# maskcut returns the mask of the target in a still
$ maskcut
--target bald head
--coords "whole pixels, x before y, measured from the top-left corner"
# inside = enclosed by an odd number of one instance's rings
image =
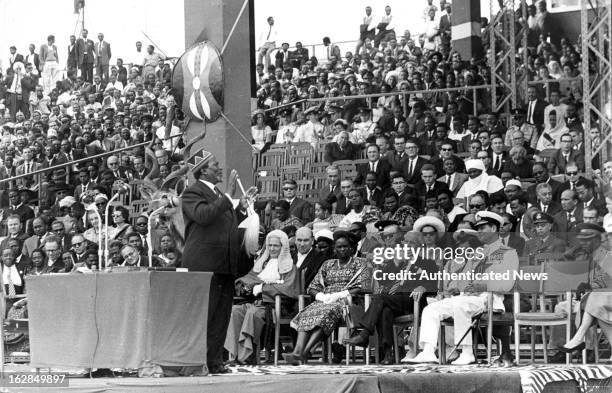
[[[306,227],[301,227],[297,229],[295,239],[296,246],[299,254],[305,255],[309,253],[312,248],[313,242],[313,235],[312,230]]]

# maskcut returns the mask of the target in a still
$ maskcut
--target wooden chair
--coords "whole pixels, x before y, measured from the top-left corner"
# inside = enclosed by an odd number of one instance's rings
[[[281,175],[282,181],[284,181],[290,179],[297,181],[303,178],[303,173],[301,166],[296,164],[297,165],[286,165],[281,168]]]
[[[274,338],[274,365],[277,366],[279,357],[280,349],[280,337],[281,329],[282,325],[289,325],[292,319],[292,316],[283,316],[281,312],[281,303],[282,299],[281,295],[276,295],[275,298],[274,321],[274,327],[275,331]]]
[[[301,154],[295,154],[289,155],[287,160],[287,164],[294,166],[299,166],[304,174],[310,174],[310,165],[313,157],[309,154],[299,153]]]
[[[395,362],[396,364],[400,364],[400,353],[399,349],[400,343],[399,336],[407,327],[411,326],[416,332],[414,335],[414,348],[418,350],[419,336],[418,332],[420,321],[420,315],[419,302],[414,298],[413,313],[404,315],[394,318],[393,325],[393,338]],[[379,352],[378,347],[376,352]]]
[[[330,165],[326,162],[311,162],[310,165],[310,173],[314,178],[314,175],[323,174],[327,175],[326,174],[326,168]]]
[[[288,154],[291,155],[300,155],[304,154],[310,156],[312,156],[313,152],[313,148],[311,144],[307,142],[300,142],[296,143],[292,143],[289,145],[289,149]]]
[[[571,337],[572,315],[571,299],[572,295],[571,288],[576,288],[582,282],[588,282],[588,272],[589,263],[584,261],[569,261],[571,262],[546,260],[538,266],[521,266],[522,273],[540,274],[540,280],[526,279],[517,279],[516,288],[514,292],[514,313],[515,357],[516,365],[520,363],[520,326],[542,327],[543,351],[544,361],[548,364],[546,326],[564,325],[566,329],[566,340],[569,341]],[[545,311],[544,294],[565,294],[565,298],[569,300],[567,314]],[[519,293],[533,293],[538,296],[537,309],[531,312],[520,312],[519,307],[520,302]],[[535,344],[532,335],[532,360],[535,348]],[[570,354],[566,355],[566,363],[570,364]],[[544,273],[548,276],[544,280]]]
[[[275,167],[279,168],[285,164],[286,158],[286,150],[277,150],[273,151],[269,151],[261,155],[260,162],[260,166]]]
[[[313,189],[313,180],[311,179],[304,179],[300,180],[296,180],[297,184],[296,196],[300,198],[303,198],[303,194],[304,195],[309,191]]]
[[[149,207],[150,203],[149,201],[141,200],[134,200],[130,205],[132,212],[131,216],[133,223],[133,225],[135,225],[136,219],[143,213],[147,212]]]
[[[257,184],[261,195],[262,194],[274,194],[278,195],[280,191],[280,178],[276,176],[262,176],[257,179]]]

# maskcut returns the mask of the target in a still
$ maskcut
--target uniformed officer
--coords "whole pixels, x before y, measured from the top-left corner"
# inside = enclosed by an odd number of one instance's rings
[[[554,219],[549,215],[538,211],[534,216],[534,223],[536,236],[526,242],[524,254],[531,259],[537,260],[539,255],[545,253],[561,253],[565,252],[566,246],[565,242],[551,233],[554,221]]]
[[[468,285],[459,296],[452,296],[430,304],[423,311],[420,332],[420,344],[423,349],[415,358],[405,360],[411,363],[425,363],[438,362],[435,352],[438,340],[440,321],[452,317],[454,321],[454,337],[455,345],[460,345],[462,350],[461,355],[451,364],[456,365],[465,365],[476,362],[472,348],[472,335],[466,333],[471,327],[473,317],[485,311],[487,307],[487,291],[500,292],[509,292],[514,284],[512,272],[518,268],[518,256],[515,250],[502,244],[499,238],[498,233],[503,221],[502,217],[495,213],[487,211],[477,212],[475,226],[479,232],[479,238],[484,244],[483,250],[484,258],[477,270],[484,273],[501,273],[510,272],[510,279],[497,281],[491,280],[475,281]],[[503,295],[497,293],[493,294],[493,310],[504,310]]]

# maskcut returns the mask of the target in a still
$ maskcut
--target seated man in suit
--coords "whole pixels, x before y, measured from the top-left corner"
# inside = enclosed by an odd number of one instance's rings
[[[61,273],[65,272],[66,267],[61,257],[63,252],[60,239],[53,235],[47,236],[44,246],[44,249],[48,259],[47,262],[47,266],[45,266],[45,270],[50,273]]]
[[[319,193],[319,199],[327,201],[333,203],[330,199],[337,198],[341,195],[340,178],[340,171],[338,167],[334,165],[329,165],[326,169],[327,178],[326,182],[321,189]]]
[[[577,165],[579,172],[584,172],[585,166],[585,162],[583,154],[578,150],[572,149],[573,143],[572,138],[570,134],[564,134],[561,138],[561,143],[560,147],[557,151],[551,158],[548,164],[549,172],[553,174],[560,174],[564,173],[569,163],[572,162]]]
[[[536,184],[530,186],[527,190],[528,198],[531,203],[535,203],[537,199],[536,191],[536,187],[538,184],[545,183],[551,186],[552,190],[552,200],[558,202],[560,197],[560,191],[562,187],[562,183],[555,180],[551,178],[548,172],[548,168],[544,162],[536,162],[533,166],[533,174],[536,181]]]
[[[605,200],[596,199],[594,190],[595,186],[594,182],[590,180],[582,178],[576,184],[576,191],[580,202],[583,208],[591,207],[596,209],[599,217],[604,217],[608,212],[606,205]]]
[[[403,165],[402,171],[406,180],[408,184],[414,184],[418,182],[421,178],[421,169],[428,161],[423,158],[419,156],[419,145],[417,139],[411,138],[406,141],[406,146],[407,158],[404,162],[404,167]]]
[[[401,173],[393,176],[391,182],[391,187],[398,197],[398,205],[403,206],[408,205],[414,203],[415,197],[413,191],[407,187],[407,183],[403,175]]]
[[[373,172],[376,174],[377,184],[378,187],[383,190],[389,186],[389,176],[391,168],[388,162],[380,159],[380,148],[374,144],[370,144],[366,150],[368,163],[357,165],[357,175],[354,180],[354,183],[358,185],[363,185],[367,172]]]
[[[357,156],[359,154],[360,148],[359,146],[354,144],[349,141],[349,134],[347,131],[343,131],[338,134],[337,142],[331,142],[325,145],[325,161],[331,164],[336,161],[343,160],[354,160]]]
[[[141,267],[148,267],[149,263],[148,256],[144,256],[140,255],[137,249],[130,245],[125,245],[121,250],[121,255],[124,261],[120,266]]]
[[[21,275],[24,275],[32,266],[32,262],[30,258],[22,253],[23,247],[23,242],[18,238],[14,238],[9,240],[8,245],[12,252],[13,253],[14,263],[17,267],[17,268]]]
[[[314,211],[313,207],[310,203],[303,199],[296,197],[297,189],[297,181],[290,179],[284,181],[283,186],[283,195],[284,199],[290,204],[289,213],[299,219],[301,222],[306,223],[312,221],[314,217]]]
[[[561,253],[565,252],[567,246],[565,242],[553,234],[552,231],[554,221],[553,217],[545,213],[538,212],[534,215],[535,237],[527,241],[525,246],[524,255],[537,260],[539,254],[546,253]]]
[[[533,178],[533,174],[532,170],[533,166],[532,162],[527,158],[527,150],[523,147],[515,147],[517,146],[511,148],[509,155],[510,155],[511,160],[506,162],[504,166],[502,171],[507,171],[512,173],[515,178],[524,179]]]
[[[421,201],[421,209],[424,209],[425,205],[425,197],[428,192],[432,191],[436,192],[439,190],[448,188],[445,182],[441,182],[436,180],[435,174],[435,170],[434,166],[430,164],[425,164],[421,169],[421,180],[415,184],[415,193]]]
[[[441,143],[440,148],[440,153],[438,157],[432,159],[431,162],[434,166],[436,171],[437,176],[441,176],[445,173],[444,166],[444,161],[447,159],[451,159],[455,163],[455,167],[458,172],[465,172],[465,164],[463,160],[455,155],[454,154],[454,145],[448,140],[446,140]]]
[[[454,196],[456,195],[458,191],[468,178],[468,175],[464,173],[458,173],[456,167],[454,158],[446,158],[443,162],[443,167],[444,175],[439,177],[436,181],[445,183]]]
[[[300,285],[300,293],[304,293],[318,272],[321,266],[326,259],[326,255],[321,254],[313,247],[314,241],[312,230],[306,227],[297,228],[295,239],[295,243],[297,248],[297,254],[295,259],[295,263],[298,270]]]
[[[15,258],[11,249],[5,247],[2,251],[2,282],[4,285],[4,293],[8,296],[13,296],[23,294],[25,287],[25,282],[23,278],[23,273],[20,273],[15,263]]]
[[[544,183],[540,183],[536,185],[536,201],[535,206],[537,206],[541,212],[545,213],[552,216],[557,213],[561,210],[560,204],[552,199],[553,192],[550,184]]]
[[[366,174],[365,187],[364,191],[366,199],[369,203],[369,204],[377,207],[382,209],[383,199],[383,191],[376,185],[377,181],[377,175],[373,172],[369,172]]]

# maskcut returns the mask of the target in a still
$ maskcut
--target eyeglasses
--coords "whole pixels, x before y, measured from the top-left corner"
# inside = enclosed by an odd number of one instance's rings
[[[148,224],[146,223],[136,223],[136,226],[145,226]]]
[[[576,171],[569,171],[565,173],[569,176],[574,176],[578,174],[578,172]]]
[[[452,148],[443,148],[440,150],[445,151],[452,151]]]
[[[284,192],[285,191],[294,190],[297,188],[291,187],[283,187]]]
[[[85,243],[87,242],[85,240],[80,242],[74,243],[72,245],[73,248],[79,247]]]
[[[51,231],[55,233],[60,233],[65,231],[65,228],[60,228],[62,229],[57,229]]]
[[[483,207],[485,205],[483,204],[471,204],[468,206],[472,209],[479,209]]]
[[[421,233],[423,234],[421,235],[426,236],[436,236],[437,232],[433,231],[425,231]]]

